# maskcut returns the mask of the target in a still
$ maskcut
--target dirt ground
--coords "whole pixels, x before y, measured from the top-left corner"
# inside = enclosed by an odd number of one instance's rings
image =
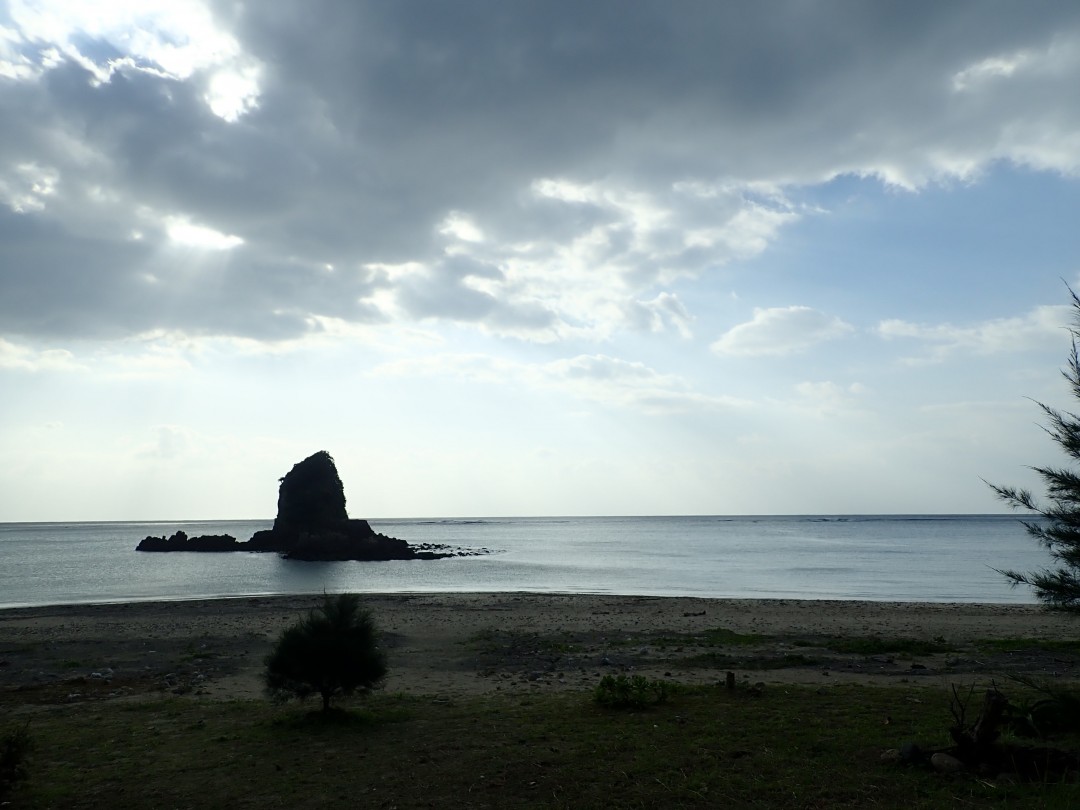
[[[1056,679],[1080,679],[1080,626],[1080,617],[1047,611],[1034,606],[779,600],[720,600],[597,595],[508,594],[378,594],[363,597],[381,631],[390,662],[386,690],[445,698],[491,692],[591,688],[606,674],[636,674],[688,683],[714,683],[733,671],[738,679],[767,683],[971,684],[1021,673]],[[260,697],[263,661],[282,630],[320,602],[318,597],[267,597],[202,601],[60,606],[0,611],[0,705],[11,711],[23,706],[121,698],[155,692],[187,694],[210,700]]]

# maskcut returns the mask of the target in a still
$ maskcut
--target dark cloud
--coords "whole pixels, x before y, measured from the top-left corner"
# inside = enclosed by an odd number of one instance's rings
[[[131,297],[136,285],[128,276],[130,269],[149,260],[145,246],[131,243],[113,244],[67,233],[59,224],[0,208],[0,323],[7,335],[38,335],[48,337],[77,335],[98,338],[118,337],[155,326],[155,319]],[[117,322],[109,315],[126,314],[124,322]]]
[[[418,318],[434,318],[470,322],[486,322],[498,331],[505,332],[524,331],[551,328],[555,321],[555,315],[536,302],[511,302],[469,284],[472,280],[493,282],[496,287],[506,283],[505,274],[495,266],[462,256],[451,256],[437,262],[427,271],[411,277],[402,284],[399,296],[401,304],[411,316]]]
[[[642,309],[631,301],[665,301],[664,278],[696,274],[758,249],[770,234],[736,234],[747,211],[785,213],[785,204],[756,201],[745,184],[806,184],[844,172],[874,174],[909,185],[1004,158],[1069,172],[1080,168],[1071,135],[1079,125],[1080,6],[1059,3],[933,2],[637,3],[402,3],[266,2],[217,7],[246,57],[260,66],[258,105],[231,123],[213,114],[205,99],[213,74],[206,66],[185,79],[163,75],[144,59],[117,64],[106,82],[69,57],[34,78],[0,78],[0,325],[4,334],[97,337],[159,329],[275,339],[311,330],[314,315],[368,322],[385,316],[371,301],[376,291],[391,296],[408,316],[480,323],[501,330],[545,330],[584,317],[540,296],[506,266],[524,253],[564,266],[563,253],[590,237],[601,244],[582,265],[613,279],[611,308],[641,325],[690,313]],[[200,256],[168,246],[169,216],[244,240],[239,248]],[[454,210],[470,215],[486,238],[449,260],[440,224]],[[597,190],[581,199],[538,196],[532,184],[544,178],[565,179]],[[100,65],[119,54],[117,43],[81,38],[77,48]],[[425,269],[393,281],[365,267],[417,262]],[[712,196],[674,193],[674,183],[699,180],[724,187]],[[668,216],[660,226],[630,203],[611,203],[612,189]],[[38,64],[49,44],[21,42],[17,50]],[[55,172],[54,189],[34,191],[33,172]],[[22,182],[29,202],[14,214]]]

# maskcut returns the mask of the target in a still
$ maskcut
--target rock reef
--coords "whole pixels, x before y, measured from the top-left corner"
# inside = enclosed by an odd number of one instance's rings
[[[189,537],[181,530],[167,538],[148,536],[136,546],[138,551],[275,552],[289,559],[316,561],[373,561],[433,559],[476,553],[432,544],[414,547],[405,541],[375,532],[365,520],[348,517],[344,489],[333,459],[327,451],[319,451],[295,465],[280,481],[277,515],[272,528],[257,532],[247,542],[241,542],[229,535],[212,535]]]
[[[163,537],[148,536],[138,544],[137,550],[144,551],[186,551],[225,552],[238,550],[236,538],[230,535],[206,535],[194,537],[189,537],[183,530],[179,530],[167,538]]]

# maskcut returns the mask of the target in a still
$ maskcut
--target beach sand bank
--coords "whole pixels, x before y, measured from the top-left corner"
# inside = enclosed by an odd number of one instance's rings
[[[1057,678],[1078,678],[1080,663],[1068,650],[1003,649],[979,643],[994,639],[1070,640],[1080,637],[1080,617],[1019,605],[673,598],[509,593],[426,593],[363,595],[384,637],[390,669],[386,690],[448,698],[499,691],[592,688],[604,674],[637,674],[689,683],[712,683],[734,670],[739,678],[768,683],[967,683],[1019,671]],[[0,701],[7,705],[115,698],[155,691],[186,693],[212,699],[260,697],[263,660],[282,630],[320,602],[320,596],[286,596],[192,601],[38,607],[0,611]],[[836,640],[876,638],[883,644],[852,651]],[[899,639],[932,643],[929,649],[892,644]]]

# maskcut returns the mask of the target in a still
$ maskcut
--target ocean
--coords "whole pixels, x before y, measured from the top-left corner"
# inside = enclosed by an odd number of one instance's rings
[[[442,543],[469,549],[489,549],[491,554],[427,561],[317,563],[285,560],[273,554],[233,553],[136,553],[135,545],[146,535],[168,535],[181,528],[190,535],[228,533],[244,541],[272,520],[240,521],[50,523],[0,523],[0,607],[340,592],[531,592],[713,597],[1012,603],[1035,602],[1029,588],[1012,588],[994,568],[1037,569],[1049,565],[1048,553],[1027,536],[1017,517],[1009,515],[904,515],[896,516],[739,516],[506,518],[370,520],[377,531],[415,543]]]

